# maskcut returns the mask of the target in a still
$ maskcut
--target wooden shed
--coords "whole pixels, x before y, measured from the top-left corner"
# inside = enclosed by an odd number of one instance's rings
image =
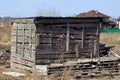
[[[85,59],[98,58],[99,56],[98,43],[99,45],[99,27],[101,20],[101,18],[88,17],[83,18],[69,17],[37,17],[34,19],[28,19],[18,20],[13,23],[12,32],[12,37],[11,42],[12,40],[11,51],[11,68],[24,69],[30,70],[33,71],[37,69],[39,69],[37,65],[41,65],[43,66],[52,64],[57,63],[62,63],[79,59]]]

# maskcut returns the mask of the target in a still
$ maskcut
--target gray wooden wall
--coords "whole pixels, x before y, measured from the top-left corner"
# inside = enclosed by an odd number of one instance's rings
[[[98,51],[99,35],[99,31],[100,19],[88,18],[83,18],[85,19],[79,18],[56,18],[58,19],[50,18],[37,18],[35,21],[37,26],[37,30],[36,35],[37,33],[36,40],[37,38],[36,59],[36,64],[48,64],[53,62],[54,63],[58,62],[62,62],[70,60],[74,60],[80,58],[93,58],[98,57]]]
[[[24,19],[22,20],[18,20],[15,22],[14,23],[12,29],[12,33],[11,38],[12,36],[11,41],[12,42],[11,49],[11,68],[15,68],[22,69],[32,70],[35,69],[35,36],[36,28],[33,22],[33,20],[28,20]]]

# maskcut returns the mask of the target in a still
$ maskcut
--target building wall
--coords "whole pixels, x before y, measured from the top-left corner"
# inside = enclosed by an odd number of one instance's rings
[[[120,30],[120,21],[118,21],[118,27]]]
[[[37,45],[36,52],[36,63],[39,64],[45,64],[49,63],[60,62],[65,61],[72,60],[80,58],[93,58],[98,57],[98,55],[97,48],[99,40],[99,33],[100,19],[96,18],[97,19],[91,18],[87,19],[87,18],[67,18],[40,18],[37,20],[36,18],[35,22],[37,22],[36,25],[38,25],[36,29],[37,29],[37,42],[39,42],[35,45]],[[68,28],[69,26],[69,30]]]
[[[35,34],[36,28],[33,22],[33,19],[32,21],[28,19],[29,20],[25,19],[22,19],[24,20],[19,20],[14,22],[13,24],[11,38],[11,44],[12,42],[11,47],[11,68],[16,69],[16,68],[21,69],[31,70],[34,71],[35,69]]]

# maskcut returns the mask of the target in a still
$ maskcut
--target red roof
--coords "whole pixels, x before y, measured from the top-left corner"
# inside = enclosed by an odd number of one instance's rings
[[[91,11],[85,13],[81,13],[75,16],[78,17],[97,17],[103,18],[107,18],[111,17],[107,15],[99,12],[95,10],[91,10]]]

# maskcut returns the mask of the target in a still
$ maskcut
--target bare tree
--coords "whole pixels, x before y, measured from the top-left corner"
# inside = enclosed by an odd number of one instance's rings
[[[52,17],[60,17],[60,13],[54,9],[39,9],[36,14],[37,16],[41,16]]]

